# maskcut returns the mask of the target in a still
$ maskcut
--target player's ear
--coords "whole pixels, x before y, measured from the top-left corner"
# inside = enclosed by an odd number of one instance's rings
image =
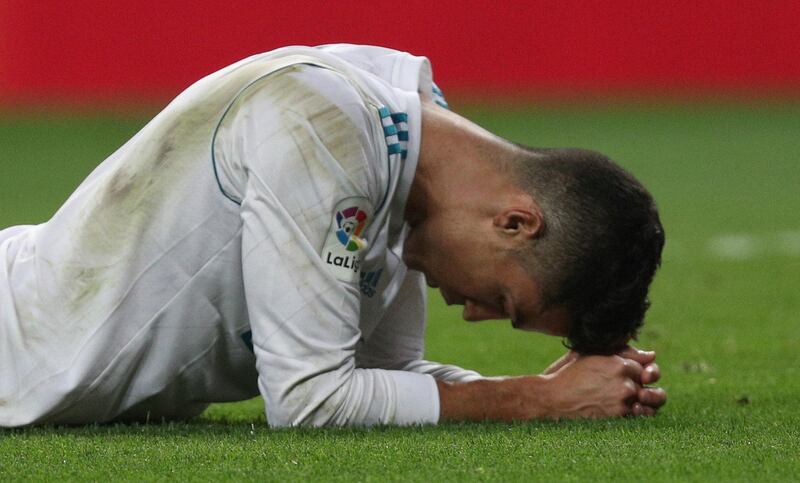
[[[493,222],[495,227],[502,231],[504,235],[512,237],[521,237],[525,239],[532,239],[539,235],[544,226],[544,221],[540,211],[535,207],[529,207],[527,208],[509,208],[502,211],[494,217]]]

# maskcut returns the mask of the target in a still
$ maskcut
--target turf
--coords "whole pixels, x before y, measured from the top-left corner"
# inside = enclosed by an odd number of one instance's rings
[[[653,288],[653,306],[639,345],[656,348],[670,402],[656,418],[641,420],[458,424],[419,428],[272,430],[266,427],[260,400],[212,406],[203,416],[187,423],[0,430],[0,479],[114,479],[375,480],[697,480],[793,480],[800,474],[800,417],[796,408],[800,392],[800,172],[796,158],[800,150],[800,104],[721,103],[691,104],[628,103],[589,106],[518,106],[502,110],[475,106],[464,111],[489,129],[518,141],[536,145],[587,146],[609,153],[646,182],[659,201],[668,241],[662,269]],[[0,226],[45,221],[90,170],[141,126],[146,118],[132,115],[53,113],[0,116],[0,191]],[[477,369],[486,374],[520,374],[538,372],[563,351],[559,340],[512,331],[507,323],[466,324],[432,292],[427,343],[427,357]]]

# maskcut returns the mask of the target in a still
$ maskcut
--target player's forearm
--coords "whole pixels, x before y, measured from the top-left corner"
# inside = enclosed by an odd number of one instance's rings
[[[367,426],[379,424],[390,424],[403,425],[436,423],[439,413],[435,381],[430,376],[402,371],[375,369],[355,369],[348,371],[326,371],[304,380],[291,372],[283,372],[282,377],[272,372],[268,375],[260,376],[264,382],[261,386],[265,402],[269,424],[276,427],[293,426]]]
[[[549,401],[546,376],[523,376],[521,377],[486,379],[462,383],[450,383],[437,380],[440,402],[440,421],[472,421],[495,420],[509,421],[552,417]]]
[[[564,364],[552,374],[499,379],[487,379],[459,384],[442,382],[437,383],[440,400],[440,420],[499,420],[621,417],[628,415],[653,415],[666,400],[666,395],[662,389],[642,387],[642,384],[658,381],[658,368],[649,364],[647,372],[638,361],[617,355],[609,356],[581,356]],[[639,357],[644,361],[653,361],[654,354]]]

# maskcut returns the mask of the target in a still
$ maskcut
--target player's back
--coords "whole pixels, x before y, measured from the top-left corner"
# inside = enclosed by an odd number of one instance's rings
[[[0,427],[43,421],[63,422],[110,419],[118,409],[166,390],[180,371],[193,371],[193,364],[213,355],[220,345],[240,343],[244,375],[255,378],[251,356],[235,331],[247,326],[241,274],[239,207],[220,195],[210,161],[210,139],[226,100],[196,86],[182,95],[127,143],[98,167],[48,222],[10,234],[0,250],[5,270],[0,276],[0,348]],[[256,393],[252,382],[232,394],[242,397]]]
[[[50,221],[38,226],[14,228],[0,232],[0,378],[0,427],[44,422],[77,423],[123,418],[184,417],[198,414],[208,401],[238,400],[258,394],[255,358],[247,337],[250,327],[242,275],[242,210],[227,188],[240,189],[235,179],[248,167],[237,160],[218,163],[213,145],[226,114],[242,91],[285,67],[308,63],[324,66],[312,48],[285,49],[248,58],[194,84],[100,166],[81,185]],[[381,70],[400,84],[407,82],[415,88],[419,69],[398,69],[393,50],[331,46],[359,68]],[[363,181],[376,196],[391,192],[383,186],[393,175],[380,172]],[[318,179],[297,197],[315,206],[322,185]],[[368,129],[383,130],[376,110]],[[403,58],[403,62],[418,65],[423,60]],[[301,207],[297,219],[311,216]],[[370,64],[373,57],[382,59],[382,66]],[[382,136],[376,150],[386,149]],[[327,60],[337,65],[337,58],[329,55]],[[236,134],[226,142],[237,143]],[[360,150],[360,143],[347,142]]]
[[[191,394],[201,401],[239,399],[257,394],[254,357],[242,335],[248,328],[241,264],[241,222],[239,206],[221,192],[212,155],[212,141],[223,115],[236,95],[253,80],[296,60],[248,59],[201,80],[184,92],[128,142],[106,160],[85,180],[48,223],[5,231],[0,249],[0,373],[0,427],[40,422],[106,421],[126,409],[139,416],[152,409],[160,416],[189,416],[201,410],[204,405],[191,406]]]

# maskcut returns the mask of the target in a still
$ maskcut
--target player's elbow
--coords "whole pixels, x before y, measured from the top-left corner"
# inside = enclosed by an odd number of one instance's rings
[[[299,398],[295,399],[290,392],[287,397],[279,401],[271,403],[267,401],[265,405],[267,421],[270,427],[277,428],[305,426],[325,426],[327,423],[317,416],[318,408],[314,408],[310,403]]]
[[[305,380],[288,388],[278,397],[269,397],[265,399],[268,424],[273,427],[302,426],[366,426],[390,422],[393,413],[392,406],[387,398],[388,391],[387,382],[383,380],[377,372],[363,369],[349,369],[349,370],[324,373]]]
[[[297,413],[295,410],[296,408],[283,403],[276,405],[266,404],[266,415],[268,425],[273,428],[281,428],[298,426],[302,426],[304,421]]]
[[[352,373],[345,375],[329,373],[319,375],[292,386],[275,397],[265,397],[265,406],[268,424],[272,427],[284,427],[307,426],[319,427],[324,426],[343,426],[351,423],[350,418],[346,416],[350,389],[353,381]]]

